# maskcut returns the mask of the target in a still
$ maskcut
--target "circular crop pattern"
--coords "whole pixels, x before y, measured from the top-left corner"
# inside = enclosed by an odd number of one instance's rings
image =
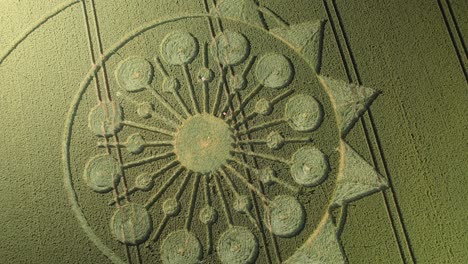
[[[296,235],[303,227],[305,223],[305,213],[303,208],[301,204],[295,198],[291,196],[286,196],[284,195],[275,197],[270,207],[271,213],[265,218],[266,226],[270,229],[272,233],[281,237],[290,237]]]
[[[318,149],[309,147],[310,148],[302,148],[294,154],[292,159],[291,174],[295,181],[299,184],[306,186],[312,186],[316,184],[320,183],[327,174],[329,170],[328,162],[324,154]]]
[[[152,81],[153,75],[153,67],[149,62],[144,59],[136,57],[130,57],[120,63],[116,72],[116,77],[119,84],[122,88],[130,92],[135,92],[143,90]]]
[[[121,107],[113,102],[109,103],[100,103],[90,110],[88,118],[88,125],[91,130],[96,136],[109,137],[120,131],[122,127],[121,123],[123,118]]]
[[[137,245],[145,241],[148,237],[152,229],[152,221],[150,216],[147,210],[143,206],[130,203],[124,206],[123,206],[116,211],[113,216],[111,222],[111,230],[116,239],[121,242],[127,244],[133,245]]]
[[[191,34],[183,32],[175,32],[166,36],[161,45],[161,55],[169,64],[174,65],[181,65],[189,63],[194,59],[198,52],[198,43],[194,37]]]
[[[284,56],[280,54],[275,53],[271,53],[263,56],[259,61],[256,68],[256,77],[258,81],[263,85],[270,88],[282,88],[288,85],[292,80],[294,73],[292,65],[288,59]]]
[[[216,222],[217,218],[217,214],[216,210],[212,207],[211,206],[207,206],[203,208],[202,208],[200,212],[199,218],[202,223],[205,224],[212,224]]]
[[[246,59],[249,54],[250,47],[248,42],[246,38],[241,34],[237,32],[225,31],[217,36],[213,41],[212,46],[212,52],[215,59],[220,63],[226,65],[236,65],[242,62]]]
[[[286,117],[289,121],[290,126],[295,130],[300,131],[310,131],[314,130],[319,127],[322,117],[322,112],[321,108],[320,103],[310,96],[306,95],[296,95],[289,100],[286,106],[285,113]]]
[[[84,230],[100,250],[116,263],[124,263],[125,254],[137,254],[140,261],[149,260],[153,263],[218,263],[237,264],[311,260],[300,254],[323,254],[313,251],[314,244],[305,241],[317,237],[326,241],[336,241],[336,231],[328,231],[331,206],[339,206],[369,190],[367,176],[371,175],[371,169],[359,171],[352,167],[363,162],[357,155],[346,156],[347,145],[340,139],[363,109],[347,108],[348,106],[365,105],[368,98],[356,98],[366,91],[346,97],[346,92],[331,93],[345,84],[315,78],[316,56],[310,56],[318,47],[320,24],[303,24],[299,31],[296,26],[266,29],[251,20],[244,21],[235,15],[248,11],[228,2],[221,2],[217,12],[153,22],[134,31],[110,48],[111,53],[103,55],[98,63],[107,67],[94,67],[85,78],[69,112],[64,143],[65,181],[74,210]],[[135,42],[152,37],[148,44],[151,55],[135,56]],[[101,226],[104,221],[110,222],[110,232],[114,240],[98,236],[91,226]],[[192,32],[172,31],[173,28],[188,28],[185,23],[205,25]],[[104,76],[114,76],[109,82],[91,82],[102,72]],[[363,185],[342,175],[345,170],[355,177],[363,177]],[[125,248],[117,253],[117,245],[108,246],[111,240]],[[106,220],[100,210],[114,212]],[[330,252],[341,254],[340,249],[332,248]],[[297,250],[300,243],[307,249]],[[352,98],[359,102],[346,104]],[[96,85],[97,95],[91,85]],[[84,177],[77,177],[77,170]],[[148,33],[145,38],[136,37]],[[82,206],[85,202],[94,206]],[[325,82],[330,86],[322,88]],[[106,205],[110,208],[96,208]]]
[[[179,230],[172,233],[166,238],[162,244],[161,249],[161,255],[162,263],[168,264],[181,263],[194,264],[199,263],[202,255],[202,247],[199,241],[193,234],[188,232],[185,230]]]
[[[112,190],[114,186],[118,184],[121,176],[120,166],[117,160],[107,155],[100,155],[94,157],[87,162],[84,173],[84,178],[89,187],[94,191],[102,193],[108,192]]]
[[[253,263],[257,257],[258,253],[258,243],[256,238],[247,228],[241,227],[231,227],[220,236],[217,249],[218,254],[220,259],[222,263],[229,264],[236,264]]]

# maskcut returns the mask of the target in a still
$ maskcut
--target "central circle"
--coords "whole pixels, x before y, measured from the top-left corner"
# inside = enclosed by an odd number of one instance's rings
[[[178,129],[175,139],[175,152],[180,163],[189,170],[200,173],[208,173],[216,170],[228,160],[231,155],[230,153],[234,141],[234,137],[231,128],[223,120],[209,114],[203,113],[188,118]]]

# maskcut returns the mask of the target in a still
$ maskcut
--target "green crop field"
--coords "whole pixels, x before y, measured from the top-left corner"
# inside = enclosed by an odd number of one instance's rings
[[[468,34],[468,2],[460,0],[433,0],[429,1],[259,0],[83,0],[24,1],[2,0],[0,6],[0,263],[236,263],[466,263],[468,259],[468,175],[468,58],[466,38]]]

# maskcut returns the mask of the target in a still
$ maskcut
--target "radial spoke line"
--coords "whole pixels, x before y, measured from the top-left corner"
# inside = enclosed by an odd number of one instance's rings
[[[234,125],[234,129],[238,129],[243,125],[244,125],[249,121],[254,118],[258,115],[256,112],[254,112],[245,117],[242,121],[237,123],[237,124]]]
[[[209,101],[210,103],[209,94],[209,82],[206,80],[202,80],[203,84],[203,93],[204,93],[203,97],[204,103],[203,101],[204,107],[204,111],[205,113],[209,113]],[[204,55],[203,53],[204,59],[204,67],[208,69],[209,68],[208,51],[208,43],[205,42],[204,45]]]
[[[174,160],[162,168],[150,175],[150,178],[153,180],[158,176],[172,168],[179,164],[180,163],[176,160]],[[131,188],[130,188],[128,192],[129,195],[135,193],[135,192],[141,190],[137,187],[135,186]],[[123,194],[118,197],[119,201],[125,198],[125,197]],[[117,202],[114,200],[113,200],[108,203],[109,205],[113,205]],[[179,170],[182,169],[181,167]]]
[[[276,105],[278,103],[284,99],[285,99],[294,93],[296,91],[293,89],[289,89],[273,98],[270,102],[272,106]]]
[[[153,173],[150,175],[151,179],[155,180],[156,178],[157,177],[166,172],[172,168],[177,166],[178,164],[179,166],[179,161],[177,160],[173,160],[173,161],[169,163],[165,166],[161,168],[157,171]],[[178,173],[184,169],[181,167],[177,170],[179,171]]]
[[[173,184],[173,183],[182,172],[184,169],[181,167],[173,173],[170,177],[156,193],[146,202],[145,207],[147,209],[151,208],[154,204],[163,194],[168,188],[169,186]]]
[[[177,128],[179,126],[171,120],[164,116],[159,113],[157,113],[153,110],[151,110],[151,116],[161,120],[162,121],[169,124],[173,127]],[[138,102],[134,100],[128,96],[120,92],[117,92],[116,95],[126,101],[132,104],[136,107],[139,107],[141,103]],[[152,90],[151,86],[150,88],[149,86],[148,89]],[[105,111],[106,111],[105,107],[104,110]]]
[[[234,152],[234,153],[247,155],[252,157],[256,157],[268,160],[275,161],[289,165],[291,162],[287,160],[274,156],[266,154],[261,153],[257,153],[250,151],[248,151],[236,149],[231,151]]]
[[[149,126],[131,121],[122,121],[122,124],[127,126],[137,128],[148,131],[153,132],[154,132],[169,136],[174,136],[175,134],[174,132],[166,130],[161,128]]]
[[[195,209],[196,202],[198,191],[201,174],[197,174],[194,182],[193,185],[191,196],[190,205],[188,213],[186,219],[185,228],[190,231],[193,218],[194,209]]]
[[[97,147],[100,148],[111,148],[122,147],[126,147],[127,144],[123,143],[117,143],[119,144],[114,143],[102,142],[98,142]]]
[[[149,163],[166,158],[167,158],[172,156],[176,154],[172,151],[170,152],[163,153],[159,155],[156,155],[139,160],[131,162],[126,163],[122,165],[122,168],[126,169],[138,166]]]
[[[207,250],[207,254],[211,254],[212,252],[213,246],[212,239],[212,235],[211,224],[207,224],[206,227],[206,236]]]
[[[147,147],[152,147],[169,146],[174,146],[174,142],[172,141],[149,141],[147,142],[142,146]]]
[[[156,232],[152,235],[150,239],[152,242],[156,242],[159,238],[162,232],[167,224],[168,220],[169,220],[169,216],[165,214],[159,226],[158,227]]]
[[[224,106],[220,112],[219,111],[219,116],[221,117],[225,116],[224,115],[229,109],[232,105],[232,99],[234,98],[235,94],[231,94],[233,93],[229,94]]]
[[[184,181],[177,192],[175,196],[175,199],[179,201],[182,196],[190,179],[192,174],[191,172],[187,170],[187,172]]]
[[[256,145],[267,144],[267,140],[263,139],[253,139],[249,140],[239,140],[235,143],[238,145]],[[284,143],[306,143],[311,142],[313,141],[313,137],[299,137],[295,138],[286,138],[284,139]]]
[[[173,95],[174,94],[177,101],[184,112],[187,118],[191,116],[192,115],[190,111],[185,103],[182,98],[179,92],[180,91],[174,91]]]
[[[214,102],[212,111],[211,111],[213,115],[217,115],[215,114],[219,111],[218,110],[222,95],[222,89],[224,85],[224,81],[223,78],[220,78],[218,85],[217,94],[216,92],[215,102]],[[223,74],[224,76],[225,72],[223,69]]]
[[[174,145],[173,141],[149,141],[142,145],[144,147],[155,147],[168,146],[172,146]],[[98,142],[97,147],[102,148],[106,148],[108,147],[115,148],[117,147],[124,148],[128,147],[128,143],[114,143]]]
[[[246,163],[235,158],[231,158],[227,160],[238,164],[245,168],[246,168],[256,173],[259,173],[258,169],[254,168]]]
[[[156,90],[157,89],[151,88],[153,89],[148,89],[157,100],[174,116],[181,121],[183,121],[185,120],[181,114],[175,110],[175,108],[168,103],[164,97],[159,94]]]
[[[174,182],[177,179],[184,169],[181,167],[171,175],[171,176],[155,194],[147,201],[145,205],[146,209],[147,209],[151,208],[154,204],[163,194]]]
[[[207,223],[206,226],[206,238],[207,250],[207,254],[211,254],[212,252],[213,245],[212,240],[212,236],[211,223]],[[204,178],[204,187],[205,201],[208,207],[211,207],[212,203],[211,202],[210,192],[209,185],[209,177],[207,176],[205,177]]]
[[[241,112],[244,107],[248,104],[253,97],[259,93],[264,86],[261,84],[257,84],[257,85],[242,101],[240,106],[238,110],[238,112]]]
[[[224,168],[222,168],[218,170],[218,173],[223,175],[222,176],[226,179],[226,181],[231,189],[235,196],[240,196],[239,192],[238,192],[237,188],[232,180],[226,172]]]
[[[158,240],[165,226],[166,226],[169,219],[169,215],[165,215],[158,229],[153,235],[150,240],[154,242]],[[179,188],[175,197],[176,200],[179,200],[185,189],[186,183],[187,185],[189,178],[190,180],[190,173],[188,170],[187,173],[183,183]],[[151,203],[155,204],[153,203],[160,197],[156,197],[156,199]],[[181,173],[177,174],[178,175]]]
[[[190,97],[192,102],[193,108],[195,113],[200,113],[200,108],[199,110],[198,104],[196,98],[195,91],[192,80],[190,72],[187,64],[184,64],[183,67],[184,76],[186,80],[187,84],[189,88]]]
[[[168,76],[169,78],[169,75],[162,63],[159,57],[156,57],[155,60],[158,67],[158,68],[163,76],[167,78]]]
[[[304,143],[311,142],[313,141],[313,137],[311,136],[309,137],[299,137],[291,138],[287,138],[283,141],[286,143]]]
[[[290,184],[283,180],[276,177],[272,177],[274,178],[272,180],[282,186],[288,189],[294,193],[298,193],[299,191],[300,190],[296,187]]]
[[[159,113],[158,113],[155,111],[151,111],[151,116],[154,117],[159,120],[164,122],[164,123],[169,125],[174,128],[178,128],[179,126],[179,124],[178,124],[164,116]]]
[[[247,120],[247,121],[252,119],[258,115],[256,112],[253,112],[248,115],[248,116],[243,119],[245,120],[242,120],[242,124],[244,124],[246,120]],[[226,119],[226,122],[230,123],[229,124],[233,122],[235,117],[240,113],[236,113],[236,115],[234,115],[228,116],[230,117]]]
[[[208,206],[211,206],[211,201],[209,185],[209,177],[207,176],[208,177],[204,177],[204,190],[205,200]]]
[[[226,199],[220,183],[218,177],[214,176],[215,185],[217,189],[217,192],[220,197],[220,198],[225,215],[226,219],[228,225],[231,226],[233,225],[232,217],[230,213],[229,209],[227,205]]]
[[[270,101],[271,106],[273,107],[278,103],[289,96],[294,93],[294,90],[292,89],[290,90],[288,90],[277,96]],[[254,112],[253,112],[248,115],[248,116],[243,118],[243,120],[235,125],[235,127],[236,129],[247,123],[249,121],[258,115],[258,113]],[[228,119],[225,121],[230,122],[232,122],[234,117],[236,117],[239,113],[240,115],[240,111],[236,110],[232,116]]]
[[[287,120],[285,119],[278,119],[276,120],[275,120],[261,124],[257,126],[250,127],[249,129],[242,131],[240,131],[236,134],[240,136],[252,133],[260,130],[274,126],[287,122]]]
[[[230,108],[231,112],[234,112],[234,108],[232,99],[233,99],[236,94],[236,92],[230,92],[229,87],[227,80],[224,80],[224,90],[226,98],[225,106],[221,110],[218,114],[219,117],[224,118],[227,116],[226,113]],[[228,69],[230,70],[232,75],[234,75],[234,71],[233,67],[229,67]],[[226,78],[226,75],[224,75],[223,78]]]
[[[249,102],[254,97],[259,93],[264,86],[261,84],[257,84],[257,85],[242,101],[239,107],[233,113],[231,117],[231,119],[235,118],[239,114],[241,113],[244,108]]]
[[[247,188],[254,192],[265,204],[269,204],[270,202],[270,200],[253,185],[244,177],[234,168],[230,165],[225,165],[224,167],[230,170],[232,174],[233,174],[237,177],[245,184]]]
[[[207,254],[211,254],[212,252],[213,243],[212,242],[212,236],[211,223],[207,223],[206,226],[206,238],[207,250]],[[209,177],[210,176],[206,175],[203,180],[204,190],[205,202],[207,206],[211,207],[211,201],[209,185]]]
[[[204,101],[204,111],[205,113],[209,113],[210,112],[209,105],[210,98],[209,97],[209,82],[205,81],[203,83]]]
[[[245,78],[246,78],[248,74],[252,68],[252,67],[255,62],[257,57],[256,56],[252,56],[244,69],[241,74],[242,77]]]

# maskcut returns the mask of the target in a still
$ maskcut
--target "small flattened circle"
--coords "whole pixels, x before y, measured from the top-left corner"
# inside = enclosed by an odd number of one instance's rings
[[[293,154],[291,163],[290,172],[295,182],[301,185],[309,187],[314,186],[320,183],[327,175],[329,170],[329,166],[328,161],[324,153],[318,149],[314,147],[305,147],[300,149]]]
[[[211,206],[207,206],[203,208],[202,208],[199,215],[199,220],[204,224],[212,224],[216,222],[217,218],[217,214],[216,210],[212,207]]]
[[[246,37],[240,33],[232,31],[227,30],[215,37],[211,48],[213,57],[219,62],[224,65],[237,65],[243,62],[248,56],[250,52],[250,46],[248,41]]]
[[[272,185],[275,181],[275,179],[276,175],[274,170],[268,167],[261,170],[260,170],[259,174],[259,178],[262,183],[266,185]]]
[[[146,60],[142,58],[138,57],[130,57],[120,62],[115,73],[117,81],[120,87],[130,92],[137,92],[142,90],[146,88],[153,80],[154,70],[151,64]]]
[[[153,188],[154,184],[154,181],[152,176],[148,173],[141,173],[143,174],[138,175],[135,180],[135,187],[143,191],[148,191]]]
[[[134,154],[140,154],[144,150],[146,142],[145,141],[143,137],[138,133],[136,133],[131,135],[127,138],[126,145],[126,149],[130,152]]]
[[[252,203],[248,196],[244,195],[241,195],[235,198],[233,205],[234,209],[238,212],[245,213],[249,212],[252,208]]]
[[[239,264],[254,263],[258,256],[258,243],[257,239],[252,232],[248,229],[244,227],[234,226],[226,230],[220,237],[218,241],[217,250],[218,256],[222,263],[227,264]]]
[[[161,255],[162,263],[167,264],[194,264],[199,263],[202,256],[202,248],[201,244],[195,235],[186,230],[179,230],[169,234],[163,242],[161,246]]]
[[[162,91],[166,93],[174,93],[178,91],[180,87],[180,82],[174,77],[168,77],[164,79],[162,85]]]
[[[151,218],[147,210],[144,206],[138,204],[130,203],[119,208],[114,214],[111,220],[111,230],[115,238],[119,241],[125,244],[130,245],[137,245],[145,242],[148,238],[151,232],[153,227]]]
[[[138,104],[137,111],[138,116],[139,116],[142,118],[147,119],[151,117],[154,111],[154,105],[151,103],[147,102],[143,102],[143,103]]]
[[[285,117],[288,121],[291,128],[297,131],[304,132],[312,131],[317,129],[320,125],[322,121],[323,117],[323,113],[322,108],[320,104],[314,97],[308,95],[300,94],[293,97],[287,102],[285,110]]]
[[[277,150],[283,147],[285,142],[285,139],[280,133],[276,131],[272,131],[267,137],[266,139],[266,143],[269,148],[273,150]]]
[[[161,55],[165,61],[172,65],[182,65],[190,63],[197,56],[199,49],[198,41],[189,33],[176,31],[168,34],[164,39],[161,44]]]
[[[258,82],[266,87],[277,89],[285,87],[290,84],[292,80],[294,75],[294,71],[293,66],[289,59],[282,55],[275,53],[269,53],[260,58],[256,66],[255,76]]]
[[[169,216],[176,216],[180,211],[181,207],[180,203],[177,199],[173,198],[169,198],[163,202],[162,208],[164,213],[165,214]]]
[[[102,102],[92,108],[88,116],[88,126],[91,131],[97,136],[110,137],[114,135],[122,129],[122,125],[123,117],[122,110],[121,106],[114,102]]]
[[[303,229],[305,222],[305,212],[303,206],[293,196],[285,195],[281,195],[274,198],[274,199],[270,205],[270,214],[266,216],[266,225],[269,230],[274,234],[281,237],[291,237],[296,235]]]
[[[230,75],[228,81],[229,88],[233,90],[238,91],[245,89],[247,86],[247,79],[242,76],[238,74],[234,75]]]
[[[266,99],[262,98],[258,100],[255,106],[254,112],[261,115],[268,115],[272,113],[273,107],[271,103]]]
[[[211,69],[204,67],[202,67],[199,71],[197,77],[198,75],[198,80],[202,82],[207,82],[207,83],[211,82],[214,78],[214,73]]]
[[[92,158],[88,161],[85,167],[84,174],[84,178],[87,184],[93,191],[101,193],[105,193],[110,191],[114,189],[114,185],[116,185],[120,182],[121,172],[120,165],[117,160],[110,156],[106,154],[102,155],[99,155]]]

